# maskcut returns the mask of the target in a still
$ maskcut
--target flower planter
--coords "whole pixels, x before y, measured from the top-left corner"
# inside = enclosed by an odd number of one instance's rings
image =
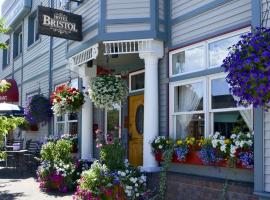
[[[156,161],[161,162],[163,161],[162,154],[162,153],[160,150],[159,152],[155,152],[155,155],[154,153]]]

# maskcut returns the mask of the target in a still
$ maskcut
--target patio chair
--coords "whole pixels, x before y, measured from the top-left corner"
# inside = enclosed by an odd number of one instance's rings
[[[30,140],[29,139],[26,143],[26,150],[28,150],[28,152],[24,154],[25,159],[27,167],[31,169],[35,170],[39,163],[39,159],[38,159],[40,152],[41,147],[40,146],[39,142]]]

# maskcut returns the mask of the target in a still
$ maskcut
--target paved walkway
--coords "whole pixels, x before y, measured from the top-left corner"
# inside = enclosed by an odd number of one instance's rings
[[[40,191],[39,186],[35,179],[32,177],[27,177],[16,179],[17,178],[12,178],[12,179],[6,174],[4,174],[4,172],[0,170],[0,200],[55,200],[72,200],[72,195],[70,194],[66,194],[68,195],[61,196],[61,194],[47,194]]]

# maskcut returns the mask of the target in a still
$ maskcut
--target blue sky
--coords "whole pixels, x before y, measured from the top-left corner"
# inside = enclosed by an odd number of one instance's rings
[[[0,0],[0,9],[2,5],[2,4],[4,1],[5,0]],[[0,16],[1,14],[1,8],[0,10]]]

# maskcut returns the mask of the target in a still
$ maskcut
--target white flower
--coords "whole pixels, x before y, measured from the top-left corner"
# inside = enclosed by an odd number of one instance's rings
[[[159,145],[158,148],[161,149],[162,149],[162,145]]]
[[[222,145],[220,149],[221,151],[226,152],[226,145]]]
[[[218,144],[217,140],[212,140],[212,145],[215,149],[217,146],[217,142]]]
[[[236,138],[236,134],[232,134],[231,137],[231,139],[235,139]]]
[[[139,197],[139,193],[136,193],[136,197]]]

